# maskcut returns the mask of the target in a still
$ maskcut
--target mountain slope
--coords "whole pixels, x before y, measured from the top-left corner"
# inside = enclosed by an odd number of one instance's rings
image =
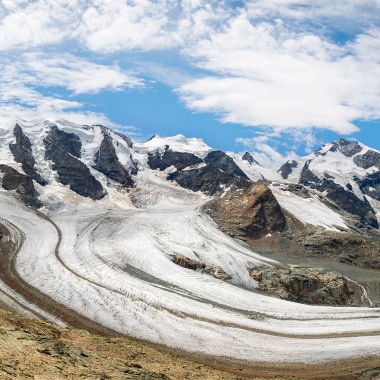
[[[287,181],[252,183],[240,162],[222,152],[214,150],[198,139],[187,139],[181,135],[170,138],[155,137],[144,143],[138,143],[102,126],[81,126],[65,121],[20,122],[0,128],[0,164],[4,165],[0,179],[2,246],[9,253],[1,257],[0,288],[20,306],[37,316],[63,325],[80,324],[109,330],[198,355],[215,356],[243,362],[280,363],[285,365],[318,364],[361,357],[378,356],[380,345],[378,337],[380,329],[379,310],[374,306],[380,302],[376,296],[377,282],[371,282],[371,293],[351,275],[361,277],[365,259],[372,265],[371,276],[376,277],[375,263],[378,258],[379,243],[375,220],[376,199],[342,186],[346,169],[330,168],[332,162],[359,167],[356,176],[362,180],[375,177],[376,167],[364,168],[374,154],[340,142],[335,150],[325,147],[322,153],[301,160],[319,181],[300,185],[303,170],[292,164]],[[341,250],[357,249],[353,241],[365,248],[362,256],[351,259],[348,273],[340,277],[329,276],[326,281],[336,278],[345,282],[349,290],[345,308],[295,303],[265,293],[258,277],[252,274],[256,268],[269,268],[273,275],[284,270],[291,274],[295,263],[283,264],[271,258],[271,254],[290,254],[293,249],[299,250],[290,259],[303,261],[305,252],[326,258],[322,252],[328,248],[331,255],[338,252],[339,260],[331,261],[334,265],[342,258]],[[353,209],[343,210],[329,192],[317,186],[329,180],[371,207],[373,214],[356,215]],[[245,155],[247,165],[253,165],[263,179],[270,173]],[[36,204],[30,208],[25,193],[36,195]],[[308,274],[300,268],[293,285]],[[176,257],[193,264],[188,267],[178,264]],[[317,161],[323,159],[325,167],[318,170]],[[214,221],[202,211],[209,209]],[[352,170],[350,183],[357,183]],[[370,192],[370,183],[362,186]],[[258,247],[263,254],[259,254],[252,246]]]
[[[351,142],[341,139],[336,142],[324,146],[311,155],[298,161],[287,162],[278,170],[282,177],[289,182],[298,183],[326,194],[326,197],[334,201],[341,209],[357,216],[374,228],[378,228],[377,203],[380,199],[379,175],[380,153],[373,150],[357,142]]]

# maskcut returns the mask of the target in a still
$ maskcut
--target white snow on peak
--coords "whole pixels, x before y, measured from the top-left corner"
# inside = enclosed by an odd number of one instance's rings
[[[322,179],[330,176],[335,182],[345,188],[349,182],[354,189],[357,187],[353,179],[354,177],[363,178],[377,169],[373,166],[366,169],[359,166],[354,162],[354,158],[364,154],[370,150],[374,150],[363,144],[358,142],[356,143],[360,146],[361,150],[351,156],[347,156],[341,152],[341,148],[338,142],[326,144],[316,151],[311,154],[288,162],[291,163],[297,163],[297,166],[293,168],[287,179],[285,181],[293,183],[299,182],[302,171],[306,163],[313,174]],[[359,191],[354,193],[360,198],[362,198],[362,193]],[[279,179],[274,177],[269,179],[277,180]],[[331,149],[335,145],[338,149]]]
[[[156,135],[152,138],[142,143],[134,143],[135,150],[139,152],[141,151],[150,152],[157,150],[163,151],[167,145],[174,151],[191,153],[203,159],[213,149],[206,144],[201,138],[187,138],[181,134],[173,136],[169,137],[163,137]]]
[[[303,198],[296,195],[289,191],[287,191],[279,186],[272,185],[271,189],[281,207],[287,211],[304,224],[308,224],[321,227],[327,230],[338,231],[342,229],[347,230],[348,227],[340,215],[339,215],[320,201],[317,195],[313,195],[309,198]]]
[[[243,155],[242,153],[226,152],[235,162],[243,172],[247,175],[249,179],[253,181],[264,180],[268,180],[279,181],[282,179],[280,174],[276,172],[276,170],[272,168],[266,168],[255,162],[251,164],[246,160],[242,159]]]

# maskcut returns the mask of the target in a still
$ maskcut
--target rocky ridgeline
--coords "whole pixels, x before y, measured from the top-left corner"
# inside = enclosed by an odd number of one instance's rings
[[[136,185],[134,177],[140,169],[139,165],[146,165],[135,158],[134,144],[132,140],[103,126],[80,126],[68,123],[62,125],[49,123],[45,128],[46,133],[42,141],[31,139],[29,132],[18,122],[13,129],[14,140],[7,145],[17,165],[2,164],[12,167],[16,176],[23,175],[42,186],[48,185],[52,177],[78,194],[96,200],[102,199],[107,193],[107,186],[117,186],[128,190]],[[328,144],[306,159],[288,161],[278,171],[285,181],[293,180],[293,185],[317,190],[334,203],[337,208],[358,218],[358,223],[377,229],[378,223],[373,204],[366,198],[370,197],[376,201],[380,201],[380,152],[365,148],[359,143],[341,139],[332,144]],[[174,168],[167,173],[167,180],[176,182],[182,187],[195,191],[200,191],[210,196],[218,196],[229,190],[244,191],[252,185],[247,175],[232,157],[221,151],[212,149],[201,157],[197,155],[195,146],[194,153],[179,151],[167,144],[161,147],[146,150],[146,163],[151,170],[163,170]],[[367,171],[365,176],[350,174],[344,186],[341,179],[336,181],[334,171],[330,172],[325,168],[320,170],[320,162],[323,166],[328,159],[335,164],[340,158],[351,163],[352,167]],[[260,172],[261,166],[250,153],[246,152],[240,159]],[[52,173],[45,179],[41,170],[41,160],[47,161]],[[44,157],[36,157],[36,152],[40,150],[33,146],[32,142],[44,145]],[[101,138],[95,141],[82,136],[88,133],[99,134]],[[94,170],[104,175],[108,182],[104,183],[95,178]],[[89,145],[92,157],[87,157],[85,162],[82,156],[83,151],[88,151]],[[27,200],[28,204],[39,208],[40,202]],[[283,218],[279,212],[279,225],[283,224]],[[32,193],[38,198],[38,193],[33,189]],[[265,179],[262,173],[256,177]]]
[[[91,198],[95,200],[103,198],[106,193],[99,181],[94,178],[89,169],[81,160],[81,150],[82,144],[80,139],[75,133],[67,133],[58,129],[54,125],[44,140],[45,150],[45,159],[53,162],[53,169],[57,172],[59,181],[64,185],[69,185],[70,189],[82,196]]]

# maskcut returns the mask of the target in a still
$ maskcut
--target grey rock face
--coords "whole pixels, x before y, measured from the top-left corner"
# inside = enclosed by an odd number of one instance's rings
[[[14,157],[15,161],[21,163],[24,171],[30,178],[36,181],[43,186],[48,184],[36,170],[35,165],[35,160],[32,153],[32,146],[30,141],[28,137],[24,133],[21,127],[17,123],[14,129],[14,135],[16,139],[15,143],[8,145]]]
[[[321,178],[317,177],[309,168],[309,162],[306,162],[302,171],[299,182],[303,185],[322,192],[326,192],[326,196],[337,204],[341,208],[348,213],[359,216],[363,220],[371,226],[378,229],[378,224],[375,212],[367,200],[367,199],[362,200],[356,197],[356,196],[353,192],[345,190],[341,185],[337,184],[331,179],[325,177]]]
[[[183,170],[185,168],[202,162],[203,160],[193,154],[185,152],[176,152],[172,150],[167,147],[163,153],[157,151],[154,153],[148,153],[148,163],[151,169],[155,169],[164,170],[173,165],[179,170]]]
[[[19,198],[28,206],[38,208],[42,206],[42,203],[38,199],[38,192],[35,190],[34,185],[32,180],[29,176],[25,175],[6,165],[0,165],[0,170],[2,179],[1,180],[2,187],[6,190],[13,191],[17,193]]]
[[[213,165],[210,164],[198,169],[179,171],[169,174],[167,178],[169,180],[174,180],[182,187],[195,191],[201,191],[208,195],[214,195],[222,191],[226,188],[237,189],[248,187],[250,182],[244,179],[222,171],[218,169]]]
[[[344,139],[338,139],[340,140],[336,141],[330,149],[330,151],[334,152],[338,150],[342,153],[347,157],[351,157],[358,153],[362,150],[362,148],[359,143],[355,141],[351,142]]]
[[[380,172],[378,171],[367,175],[367,177],[361,180],[357,178],[356,181],[359,185],[361,191],[365,194],[379,201],[380,201]]]
[[[253,157],[249,152],[245,152],[243,156],[242,155],[242,160],[243,160],[247,161],[250,165],[255,164],[261,166]]]
[[[45,158],[53,160],[63,154],[69,154],[77,158],[81,158],[81,147],[82,145],[79,137],[72,133],[67,133],[58,129],[56,126],[52,126],[48,135],[44,138],[45,150]]]
[[[217,150],[216,151],[212,151],[207,155],[205,159],[205,163],[211,164],[217,168],[228,174],[243,178],[243,179],[250,180],[247,176],[238,166],[231,157],[230,157],[225,153],[221,151]]]
[[[368,150],[365,154],[361,155],[358,155],[353,158],[355,164],[360,167],[367,169],[373,166],[380,167],[380,153],[372,150]]]
[[[127,170],[123,167],[118,158],[111,138],[105,129],[103,129],[103,135],[104,137],[101,143],[98,151],[95,156],[95,164],[93,168],[104,174],[112,180],[120,183],[125,187],[132,187],[134,183],[130,175]]]
[[[45,159],[53,161],[53,169],[57,171],[60,182],[65,185],[69,185],[70,189],[82,196],[89,197],[95,200],[100,199],[106,194],[100,182],[94,178],[85,164],[78,159],[81,157],[81,142],[78,136],[72,133],[67,133],[54,126],[44,140],[45,150]]]
[[[298,164],[297,162],[293,160],[290,160],[283,164],[277,172],[281,175],[283,179],[287,179],[292,172],[294,168],[295,168],[299,165]]]
[[[174,263],[182,267],[196,271],[201,271],[201,272],[210,274],[216,278],[224,281],[232,279],[227,273],[223,271],[223,269],[217,266],[209,266],[197,260],[192,260],[185,256],[181,254],[177,253],[173,253],[171,256]]]

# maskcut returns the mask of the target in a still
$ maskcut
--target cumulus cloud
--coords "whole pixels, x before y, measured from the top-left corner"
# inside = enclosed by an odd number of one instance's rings
[[[0,32],[0,50],[19,49],[28,49],[35,47],[50,45],[59,43],[66,39],[70,38],[72,32],[77,26],[80,21],[80,14],[84,1],[80,0],[73,0],[67,1],[61,0],[49,1],[43,0],[31,1],[15,0],[2,1],[1,7]]]
[[[222,121],[254,126],[265,126],[282,130],[298,128],[302,129],[319,128],[346,134],[359,130],[354,122],[359,119],[380,118],[380,95],[378,89],[380,85],[380,66],[377,51],[379,43],[379,30],[373,29],[365,34],[358,35],[354,40],[341,45],[332,43],[322,36],[303,31],[298,32],[282,21],[269,22],[263,21],[255,23],[249,19],[249,12],[243,12],[229,22],[222,31],[216,32],[209,38],[201,40],[191,49],[186,50],[198,67],[207,71],[209,75],[192,80],[180,87],[179,92],[186,106],[200,112],[211,112],[219,114]]]
[[[24,63],[22,70],[30,74],[31,78],[36,78],[40,85],[45,86],[62,86],[76,94],[89,93],[96,93],[102,90],[116,90],[127,87],[131,88],[143,86],[143,81],[132,74],[122,70],[116,64],[108,65],[102,65],[68,54],[52,57],[45,54],[37,54],[27,53],[23,55]]]
[[[113,123],[103,112],[97,113],[88,111],[82,102],[71,98],[75,95],[86,93],[95,93],[106,90],[114,91],[119,89],[140,87],[144,85],[143,81],[131,74],[122,70],[115,64],[109,66],[97,64],[77,57],[66,54],[55,57],[40,53],[23,53],[20,61],[15,62],[12,56],[0,60],[0,81],[2,88],[0,95],[0,118],[3,120],[15,115],[25,119],[34,119],[42,117],[63,118],[86,124],[101,123],[120,128],[120,125]],[[43,91],[52,88],[58,88],[71,91],[67,98],[51,91]]]
[[[236,138],[235,142],[241,145],[246,150],[250,151],[256,160],[263,166],[267,168],[278,168],[285,162],[288,160],[298,159],[296,152],[302,147],[307,155],[308,154],[312,153],[317,142],[315,135],[313,130],[305,131],[297,129],[282,132],[264,129],[260,131],[256,131],[253,137],[244,138],[240,137]]]
[[[138,0],[68,0],[47,1],[3,0],[0,5],[0,49],[3,53],[0,78],[4,91],[0,98],[4,111],[11,105],[44,111],[77,112],[81,109],[86,113],[85,105],[71,97],[84,94],[142,88],[144,83],[136,71],[172,86],[185,105],[191,110],[216,114],[222,122],[236,123],[277,133],[298,130],[307,133],[315,129],[323,129],[345,134],[357,131],[357,120],[371,120],[380,118],[380,74],[380,60],[378,52],[380,47],[380,5],[378,0],[351,0],[344,2],[293,0],[254,0],[247,2],[228,0]],[[64,89],[60,96],[54,96],[51,90],[57,87]],[[167,53],[167,58],[159,60],[154,60],[162,52]]]
[[[165,27],[169,23],[168,14],[168,1],[164,0],[153,1],[143,0],[136,2],[127,2],[108,0],[99,0],[88,7],[82,16],[82,23],[78,30],[78,36],[82,38],[88,48],[94,51],[105,53],[109,53],[122,50],[146,50],[157,49],[170,46],[175,44],[175,37],[165,32]]]

